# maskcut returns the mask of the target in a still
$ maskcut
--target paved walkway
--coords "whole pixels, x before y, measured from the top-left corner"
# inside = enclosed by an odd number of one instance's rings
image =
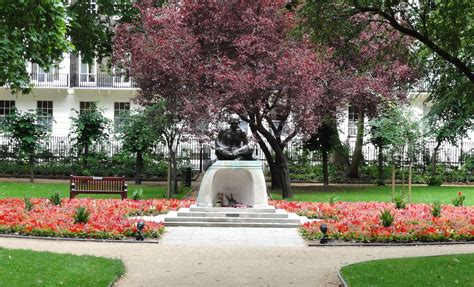
[[[296,228],[239,228],[211,227],[204,228],[202,227],[167,227],[167,232],[161,240],[161,244],[167,246],[177,245],[184,246],[247,246],[271,246],[304,247],[306,242],[300,237]]]
[[[338,286],[337,270],[345,265],[362,261],[385,258],[466,253],[474,253],[474,244],[462,245],[382,247],[350,247],[346,246],[330,247],[278,246],[279,241],[276,236],[290,236],[289,229],[285,231],[267,231],[259,239],[268,238],[264,244],[255,241],[258,231],[231,229],[192,228],[187,231],[177,228],[168,228],[169,232],[160,244],[122,243],[64,241],[29,239],[0,238],[0,247],[20,249],[26,249],[83,255],[93,255],[120,259],[124,262],[126,269],[125,275],[114,286],[269,286]],[[236,236],[235,241],[247,239],[245,244],[231,242],[232,236]],[[171,240],[177,240],[182,236],[182,244],[173,244]],[[207,234],[207,238],[199,242],[198,238]],[[271,241],[276,242],[277,246],[266,245]],[[187,233],[191,233],[190,239],[184,239]],[[230,241],[223,244],[221,240]]]

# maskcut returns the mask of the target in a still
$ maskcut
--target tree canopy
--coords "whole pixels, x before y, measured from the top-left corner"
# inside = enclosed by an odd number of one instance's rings
[[[110,56],[112,51],[111,40],[114,34],[116,24],[129,21],[136,15],[132,0],[97,0],[95,5],[89,0],[73,0],[71,5],[66,5],[64,0],[25,0],[23,1],[0,1],[0,62],[3,66],[0,70],[0,86],[8,85],[14,93],[20,92],[28,93],[31,89],[27,66],[29,62],[35,63],[45,70],[49,69],[51,65],[60,61],[66,53],[71,51],[77,54],[81,54],[83,60],[91,63],[95,57],[99,59]],[[157,1],[156,5],[160,5],[162,1]]]

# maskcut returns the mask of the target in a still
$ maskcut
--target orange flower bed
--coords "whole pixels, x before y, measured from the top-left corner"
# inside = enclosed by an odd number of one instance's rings
[[[315,240],[323,237],[319,226],[324,223],[328,226],[328,233],[329,239],[337,239],[349,241],[374,242],[407,242],[420,241],[424,242],[435,241],[474,241],[474,207],[458,207],[443,204],[440,217],[434,217],[431,212],[431,206],[426,204],[408,204],[405,209],[396,209],[394,204],[377,202],[340,202],[332,205],[328,203],[272,201],[271,205],[306,216],[320,220],[304,224],[300,228],[303,237],[309,240]],[[387,227],[383,226],[380,216],[382,210],[389,210],[394,217],[393,225]]]
[[[0,233],[40,236],[76,238],[119,239],[132,238],[137,234],[136,219],[129,219],[129,215],[149,215],[163,213],[190,205],[192,201],[170,200],[145,200],[141,201],[108,199],[64,199],[60,206],[52,205],[48,199],[36,198],[31,200],[33,207],[29,212],[25,208],[25,203],[21,198],[0,199]],[[162,223],[147,222],[142,233],[148,238],[158,238],[165,231]],[[84,207],[90,214],[87,223],[74,223],[74,214],[78,207]]]

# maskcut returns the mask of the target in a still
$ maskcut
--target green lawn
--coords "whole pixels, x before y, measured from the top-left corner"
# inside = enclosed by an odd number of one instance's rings
[[[299,201],[310,201],[327,202],[331,196],[335,196],[337,201],[346,201],[355,202],[372,201],[391,202],[391,186],[380,187],[376,186],[367,186],[363,187],[351,186],[330,186],[330,191],[326,192],[322,191],[322,186],[312,187],[293,187],[293,191],[294,197],[290,200]],[[474,205],[474,186],[442,186],[438,187],[420,186],[412,186],[412,201],[415,203],[432,203],[437,200],[446,204],[451,204],[451,200],[456,197],[459,191],[466,195],[465,205]],[[272,192],[273,199],[281,199],[281,193]],[[397,191],[401,191],[401,186],[397,186]],[[404,191],[407,192],[406,186]]]
[[[65,254],[58,254],[47,252],[38,252],[27,250],[13,250],[0,248],[0,286],[111,286],[124,272],[124,265],[120,260],[103,258],[90,256],[80,256]]]
[[[409,286],[463,286],[470,287],[474,286],[474,254],[465,254],[463,255],[457,255],[437,256],[380,260],[365,262],[343,267],[341,270],[343,277],[351,287],[364,286],[394,286],[398,287]]]
[[[41,197],[44,198],[49,198],[53,193],[58,192],[64,197],[69,198],[69,183],[33,183],[35,184],[25,183],[0,182],[0,198],[6,198],[15,197],[22,198],[26,196],[33,198]],[[128,184],[128,197],[131,197],[133,192],[138,189],[142,189],[144,198],[146,199],[155,198],[163,198],[166,193],[166,187],[158,185],[142,185]],[[94,198],[121,198],[120,195],[100,195],[88,194],[86,195],[80,195],[75,198],[89,197]],[[184,188],[174,197],[181,198],[187,194],[190,190],[190,188]]]

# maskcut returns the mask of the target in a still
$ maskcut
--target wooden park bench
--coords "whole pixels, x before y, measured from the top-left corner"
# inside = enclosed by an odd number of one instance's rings
[[[123,199],[127,198],[127,185],[125,182],[125,177],[105,177],[83,176],[74,176],[70,175],[70,199],[73,199],[76,195],[81,194],[120,194]]]

